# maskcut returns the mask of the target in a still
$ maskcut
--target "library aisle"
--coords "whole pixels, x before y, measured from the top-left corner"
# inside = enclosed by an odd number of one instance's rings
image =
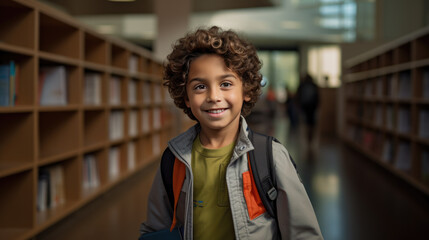
[[[427,239],[427,231],[429,224],[429,198],[413,189],[410,185],[395,177],[390,173],[367,159],[337,139],[330,137],[318,137],[310,153],[304,138],[305,134],[302,127],[293,131],[288,130],[289,122],[281,113],[271,121],[265,120],[250,124],[254,130],[272,134],[285,144],[297,163],[300,174],[314,207],[323,234],[326,240],[340,240],[423,239]],[[147,192],[154,174],[158,163],[153,163],[142,171],[119,185],[112,190],[53,226],[49,229],[34,238],[38,240],[70,239],[137,239],[140,222],[145,218]]]

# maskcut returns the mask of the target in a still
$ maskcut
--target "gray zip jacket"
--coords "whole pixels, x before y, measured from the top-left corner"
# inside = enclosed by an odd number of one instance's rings
[[[255,148],[248,138],[248,127],[245,119],[241,116],[240,132],[231,159],[226,171],[226,177],[235,234],[235,239],[253,239],[257,240],[266,239],[323,239],[314,211],[303,185],[300,180],[294,167],[289,158],[289,154],[284,146],[273,141],[273,163],[276,176],[278,195],[276,203],[277,207],[278,226],[274,219],[266,212],[251,220],[249,214],[243,190],[243,173],[249,171],[247,153]],[[176,226],[183,226],[184,239],[193,240],[193,177],[191,167],[191,154],[193,142],[201,128],[197,124],[185,132],[174,138],[167,144],[175,156],[186,165],[186,175],[178,202],[176,215],[177,221]],[[141,224],[140,232],[142,234],[171,228],[173,211],[170,205],[162,180],[160,169],[158,169],[149,195],[147,213],[147,220]]]

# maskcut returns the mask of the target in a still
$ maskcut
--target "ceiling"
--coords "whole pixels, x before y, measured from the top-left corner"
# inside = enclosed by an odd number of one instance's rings
[[[337,43],[355,40],[356,16],[356,2],[371,2],[375,0],[193,0],[191,8],[190,30],[202,25],[217,25],[224,28],[233,29],[243,34],[257,46],[265,48],[283,48],[294,47],[300,42]],[[156,37],[156,16],[154,12],[154,0],[139,0],[132,2],[111,2],[107,0],[42,0],[70,14],[86,24],[91,26],[100,33],[117,36],[151,49],[153,41]]]

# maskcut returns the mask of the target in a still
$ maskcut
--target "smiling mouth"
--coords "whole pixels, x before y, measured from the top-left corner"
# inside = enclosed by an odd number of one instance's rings
[[[214,114],[218,114],[223,112],[227,110],[225,109],[212,109],[210,110],[206,110],[206,112]]]

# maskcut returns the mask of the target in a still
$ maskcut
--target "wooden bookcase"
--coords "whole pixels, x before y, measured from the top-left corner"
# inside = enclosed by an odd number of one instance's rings
[[[395,175],[409,183],[424,193],[429,195],[429,58],[429,28],[425,28],[379,47],[345,62],[344,87],[345,94],[344,123],[343,137],[347,143]]]
[[[7,64],[12,61],[16,64],[16,103],[0,107],[0,239],[29,239],[99,196],[154,161],[159,160],[167,141],[171,136],[173,126],[170,109],[165,101],[166,95],[161,83],[162,65],[153,58],[150,52],[127,42],[101,35],[82,25],[69,16],[39,2],[27,0],[1,0],[0,5],[0,22],[5,23],[0,25],[0,64]],[[41,69],[52,66],[66,69],[66,105],[40,105],[41,77]],[[43,210],[38,210],[39,177],[43,171],[59,165],[62,170],[62,189],[64,200],[63,204]],[[85,169],[84,159],[89,155],[95,157],[95,170],[98,176],[98,183],[91,188],[84,187]],[[97,79],[94,94],[86,94],[89,89],[86,78],[90,75]],[[112,154],[116,154],[116,161],[111,162]],[[110,101],[116,97],[117,102]]]

